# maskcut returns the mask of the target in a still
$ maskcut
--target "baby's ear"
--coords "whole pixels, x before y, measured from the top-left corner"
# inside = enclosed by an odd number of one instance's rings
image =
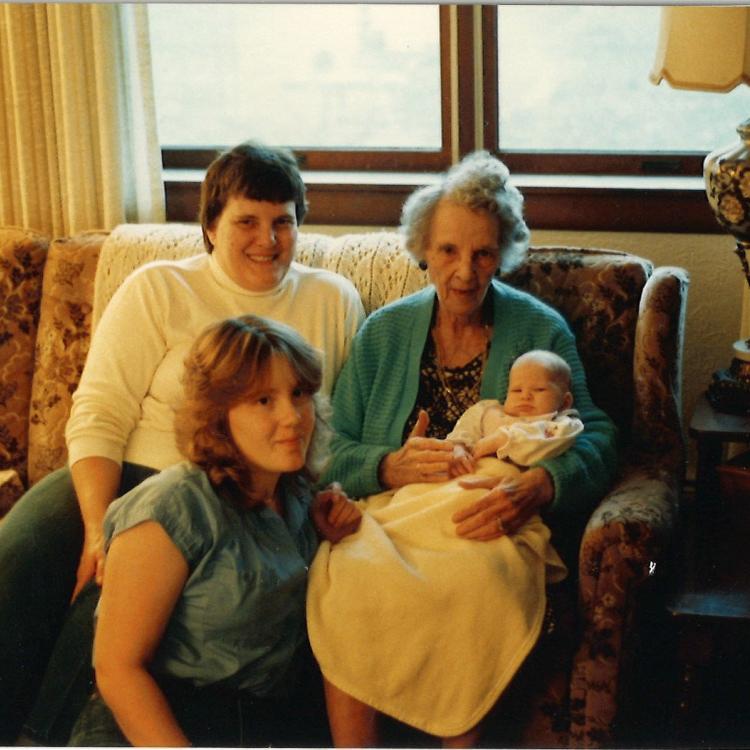
[[[573,403],[573,397],[571,391],[566,391],[563,397],[561,410],[565,410],[570,409]]]

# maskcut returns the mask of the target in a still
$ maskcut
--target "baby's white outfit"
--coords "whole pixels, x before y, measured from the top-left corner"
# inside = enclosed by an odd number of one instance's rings
[[[519,466],[528,467],[544,459],[549,459],[559,455],[569,448],[584,428],[576,410],[572,409],[526,417],[515,417],[504,414],[501,404],[496,400],[481,400],[465,411],[458,421],[447,439],[472,447],[481,438],[493,433],[503,433],[508,439],[497,451],[497,458],[508,459]]]

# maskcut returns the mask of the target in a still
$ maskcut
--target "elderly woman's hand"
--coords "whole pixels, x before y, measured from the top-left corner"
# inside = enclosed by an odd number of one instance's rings
[[[488,541],[517,531],[528,519],[554,499],[554,486],[548,472],[540,466],[529,470],[512,479],[493,477],[462,480],[459,485],[466,488],[485,488],[490,490],[486,495],[471,505],[457,512],[452,516],[458,536],[479,541]]]
[[[416,423],[405,443],[399,450],[386,455],[381,462],[379,473],[381,484],[390,489],[396,489],[410,483],[436,482],[445,481],[451,478],[451,467],[453,459],[453,443],[446,440],[425,437],[429,421],[429,415],[421,409]]]

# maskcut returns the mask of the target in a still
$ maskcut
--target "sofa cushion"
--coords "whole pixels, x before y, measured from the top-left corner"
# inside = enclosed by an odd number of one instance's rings
[[[70,408],[71,398],[80,378],[88,349],[95,273],[100,250],[107,232],[85,232],[72,237],[53,241],[49,248],[43,283],[43,297],[36,344],[29,433],[29,482],[34,483],[51,471],[64,465],[67,457],[64,439],[64,431]]]
[[[374,310],[424,287],[428,282],[427,274],[419,268],[417,264],[405,249],[402,236],[394,232],[373,232],[365,234],[350,234],[334,237],[322,235],[306,234],[300,236],[297,255],[299,261],[311,266],[324,268],[338,273],[350,279],[358,290],[367,315]]]
[[[323,268],[339,273],[352,281],[360,294],[367,313],[425,286],[427,278],[404,248],[401,236],[394,232],[384,232],[344,235],[336,237],[308,232],[300,232],[295,260],[309,266]],[[200,228],[196,225],[174,224],[153,224],[131,225],[126,224],[115,227],[102,248],[102,261],[97,271],[94,304],[94,318],[95,324],[108,301],[125,278],[133,271],[145,263],[158,259],[176,259],[190,256],[204,251]]]
[[[17,481],[25,483],[27,479],[28,418],[33,368],[33,349],[38,327],[43,272],[49,241],[45,236],[35,231],[11,227],[0,228],[0,470],[14,471]]]
[[[148,262],[156,260],[174,260],[192,256],[205,251],[200,227],[196,225],[175,224],[123,224],[115,228],[105,240],[101,253],[101,260],[96,271],[93,305],[93,323],[95,327],[107,303],[126,277],[136,269]]]

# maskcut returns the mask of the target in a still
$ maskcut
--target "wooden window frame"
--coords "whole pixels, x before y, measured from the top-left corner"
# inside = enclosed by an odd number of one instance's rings
[[[514,175],[525,196],[527,221],[534,228],[585,231],[703,233],[723,233],[709,207],[702,182],[702,166],[705,154],[695,152],[599,153],[527,151],[503,149],[499,136],[499,120],[502,115],[499,108],[498,9],[497,5],[482,5],[481,9],[484,133],[485,146],[504,161]],[[543,179],[530,179],[528,175]]]
[[[484,6],[482,8],[482,40],[484,81],[483,102],[484,111],[489,114],[485,117],[485,143],[507,164],[511,171],[534,174],[565,174],[655,176],[701,176],[704,154],[696,152],[588,152],[503,149],[499,135],[499,121],[502,116],[499,106],[498,6]]]
[[[310,205],[307,224],[388,227],[397,226],[403,202],[415,188],[435,179],[437,174],[475,148],[489,148],[507,164],[524,195],[527,221],[532,229],[629,232],[722,233],[708,205],[700,177],[704,155],[695,153],[613,154],[547,153],[540,151],[514,151],[498,149],[499,118],[498,105],[497,5],[440,5],[441,114],[442,147],[438,150],[397,151],[377,150],[296,150],[307,186]],[[220,149],[168,149],[163,149],[168,221],[196,221],[201,173]]]
[[[450,51],[450,6],[441,5],[437,8],[439,15],[439,42],[441,121],[441,147],[437,149],[293,149],[302,169],[314,171],[417,171],[430,172],[445,169],[450,163],[453,150],[450,106],[451,96]],[[208,148],[162,147],[162,158],[165,169],[201,169],[207,167],[218,152],[222,151],[233,144],[226,144]]]

